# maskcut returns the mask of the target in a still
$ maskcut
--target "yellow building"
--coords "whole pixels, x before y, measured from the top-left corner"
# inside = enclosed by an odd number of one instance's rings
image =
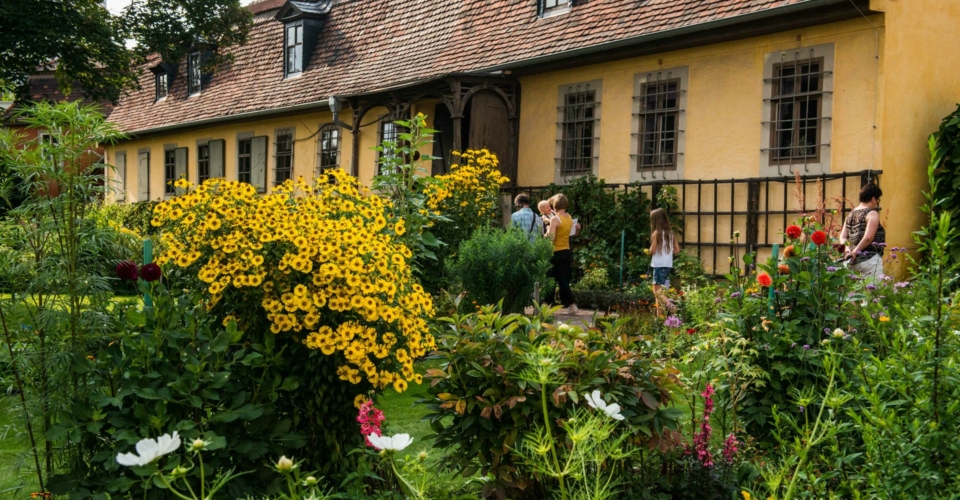
[[[340,166],[368,183],[375,172],[378,153],[370,148],[397,133],[392,121],[423,111],[436,129],[434,174],[448,168],[451,150],[487,146],[501,157],[503,171],[519,188],[564,183],[590,173],[614,184],[639,183],[649,192],[674,185],[685,222],[685,246],[698,249],[709,267],[723,272],[733,231],[743,232],[742,246],[766,253],[796,212],[815,210],[818,198],[829,210],[843,197],[854,202],[861,183],[879,178],[885,191],[883,215],[890,245],[912,247],[911,233],[922,224],[922,191],[926,186],[926,137],[960,101],[960,51],[946,48],[960,46],[960,0],[483,0],[410,2],[311,0],[267,0],[249,5],[256,18],[248,45],[234,49],[236,63],[210,77],[201,72],[202,53],[175,64],[156,62],[143,68],[142,90],[125,97],[110,115],[131,137],[108,151],[121,201],[156,199],[169,194],[167,183],[183,174],[193,181],[219,176],[252,182],[264,191],[289,176],[311,177],[324,168]],[[807,190],[805,207],[795,197],[794,176],[799,173]]]

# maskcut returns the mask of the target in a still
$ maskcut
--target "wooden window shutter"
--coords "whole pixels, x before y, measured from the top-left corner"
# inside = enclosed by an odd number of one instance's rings
[[[184,147],[174,149],[175,159],[175,172],[174,181],[183,178],[188,178],[188,169],[187,165],[188,159],[188,148]]]
[[[121,152],[115,154],[114,169],[115,169],[116,181],[113,187],[117,190],[115,194],[115,201],[126,201],[126,152]]]
[[[209,174],[210,178],[225,178],[224,167],[224,156],[225,140],[213,140],[208,143],[209,149]]]
[[[150,154],[147,152],[143,152],[138,154],[138,194],[137,201],[149,201],[150,199],[149,159]]]
[[[266,192],[266,171],[267,149],[267,136],[258,136],[251,139],[251,184],[255,186],[258,192]]]

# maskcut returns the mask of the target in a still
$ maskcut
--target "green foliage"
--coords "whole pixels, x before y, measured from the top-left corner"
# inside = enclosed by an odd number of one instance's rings
[[[622,189],[607,189],[603,180],[593,176],[582,176],[562,186],[549,185],[548,193],[562,193],[568,198],[569,204],[567,211],[580,222],[582,229],[575,241],[584,243],[594,251],[603,254],[605,263],[619,262],[621,238],[621,231],[626,231],[625,247],[629,250],[638,251],[649,246],[649,222],[650,200],[641,190],[638,184],[632,184]],[[608,269],[612,275],[620,270]],[[533,200],[532,207],[539,200]]]
[[[166,498],[151,482],[141,483],[138,470],[118,466],[115,454],[130,451],[141,438],[177,431],[187,443],[199,438],[209,442],[205,459],[207,470],[260,471],[235,479],[230,486],[234,498],[242,492],[276,490],[281,479],[262,470],[259,463],[302,448],[309,438],[293,429],[293,415],[282,410],[282,395],[299,387],[298,377],[282,377],[280,368],[285,364],[284,353],[262,343],[249,341],[231,320],[226,327],[214,323],[215,319],[206,313],[199,293],[171,294],[159,283],[153,286],[141,281],[141,291],[150,294],[155,306],[141,311],[136,303],[119,304],[113,311],[112,324],[117,334],[100,342],[85,361],[84,373],[91,390],[59,415],[59,423],[46,432],[49,440],[65,439],[68,445],[81,451],[67,463],[68,472],[49,481],[51,491],[58,494],[70,493],[72,498],[92,498],[94,493],[108,492],[116,496]],[[201,469],[195,468],[187,477],[196,487]],[[175,458],[166,463],[167,473],[181,463]]]
[[[372,189],[391,199],[397,216],[404,221],[406,232],[400,235],[401,239],[413,252],[415,269],[421,270],[428,262],[437,260],[435,252],[443,244],[428,230],[432,225],[446,219],[427,208],[428,192],[437,181],[428,175],[426,169],[421,165],[433,160],[433,156],[425,155],[421,156],[420,150],[433,143],[431,135],[437,132],[426,127],[426,118],[421,112],[411,120],[394,122],[400,131],[397,141],[385,141],[374,148],[379,154],[378,167],[379,171],[372,181]]]
[[[654,304],[654,298],[650,286],[638,287],[635,291],[628,291],[623,293],[607,290],[573,290],[575,302],[579,307],[602,312],[609,311],[620,311],[624,312],[637,311],[645,311]]]
[[[231,59],[229,48],[244,45],[252,22],[252,14],[236,0],[180,0],[170,1],[136,0],[126,11],[122,18],[112,16],[100,1],[93,0],[7,0],[0,5],[0,55],[4,62],[0,67],[0,90],[17,92],[21,98],[26,97],[29,86],[27,77],[54,61],[58,84],[65,95],[76,87],[90,100],[116,102],[124,91],[138,88],[140,63],[151,53],[160,53],[162,61],[178,66],[189,50],[211,51],[207,61],[208,68],[212,69]],[[138,41],[135,49],[127,49],[126,42],[129,38]]]
[[[531,244],[521,229],[513,228],[505,231],[491,228],[480,228],[470,238],[461,244],[455,259],[449,267],[454,280],[467,294],[467,298],[478,305],[496,304],[501,301],[505,311],[520,312],[531,303],[535,282],[545,283],[549,260],[552,255],[552,245],[547,239],[539,239]]]
[[[241,5],[240,0],[135,0],[126,9],[119,24],[128,37],[137,41],[135,52],[139,60],[144,61],[152,54],[158,54],[163,62],[178,66],[186,57],[189,52],[204,52],[203,65],[205,70],[212,71],[232,61],[234,56],[228,49],[246,44],[249,31],[253,24],[253,14]]]
[[[41,103],[22,110],[19,119],[30,127],[44,129],[54,140],[41,141],[31,148],[20,148],[23,138],[19,130],[0,130],[0,163],[6,164],[18,181],[25,202],[8,213],[4,240],[0,246],[0,280],[9,286],[10,296],[0,300],[0,325],[22,419],[25,423],[31,466],[42,491],[56,468],[54,464],[74,457],[78,450],[62,447],[62,437],[51,433],[57,415],[85,394],[86,354],[90,346],[109,332],[111,327],[104,319],[109,307],[110,278],[106,275],[104,255],[109,255],[115,245],[115,232],[98,227],[89,217],[90,201],[102,198],[104,178],[89,171],[95,149],[100,145],[112,143],[123,136],[93,107],[75,103],[47,104]]]
[[[587,271],[584,275],[575,285],[576,289],[581,290],[608,290],[610,286],[610,282],[606,268],[602,267],[597,267]]]
[[[531,498],[543,498],[545,486],[513,451],[535,435],[545,422],[568,418],[574,410],[585,405],[582,394],[599,390],[612,402],[619,403],[626,423],[621,428],[634,444],[656,444],[675,426],[682,411],[667,406],[676,389],[676,369],[641,354],[643,347],[628,337],[619,335],[619,324],[586,331],[566,326],[554,327],[543,322],[550,311],[543,309],[538,316],[503,315],[492,305],[476,313],[441,319],[446,326],[438,334],[437,356],[442,362],[442,368],[428,370],[427,378],[432,379],[430,392],[434,397],[424,401],[432,412],[428,417],[436,434],[435,446],[446,449],[451,464],[468,476],[478,472],[495,478],[484,487],[483,496],[500,495],[519,487]],[[527,355],[545,350],[555,353],[536,366],[531,366]],[[531,382],[530,370],[546,370],[550,384]],[[560,425],[550,431],[560,441],[569,436]]]
[[[960,229],[960,198],[957,194],[960,189],[960,104],[957,110],[943,119],[938,130],[929,137],[928,146],[931,158],[927,169],[931,175],[931,183],[928,204],[936,213],[950,214],[953,229]],[[960,246],[953,246],[950,251],[952,262],[960,264]],[[932,232],[935,228],[927,229]]]

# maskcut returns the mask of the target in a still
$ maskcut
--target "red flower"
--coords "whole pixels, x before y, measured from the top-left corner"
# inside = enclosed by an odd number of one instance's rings
[[[134,281],[137,279],[138,275],[137,265],[131,261],[120,261],[116,267],[116,273],[119,279],[126,281]]]
[[[827,236],[825,232],[819,230],[814,232],[811,236],[811,241],[818,246],[823,245],[827,240]]]
[[[786,228],[786,234],[789,238],[794,239],[799,238],[802,234],[802,230],[800,226],[795,225],[791,225]]]
[[[758,284],[763,287],[768,287],[772,285],[772,278],[765,272],[761,272],[763,273],[758,274],[757,279]]]
[[[694,328],[690,328],[686,330],[689,335],[692,335],[696,333],[698,331]]]
[[[787,275],[790,273],[790,269],[788,265],[784,264],[780,264],[779,266],[778,264],[778,273],[781,275]]]
[[[140,277],[148,282],[152,282],[157,280],[162,277],[162,272],[160,267],[155,263],[148,263],[140,268]]]

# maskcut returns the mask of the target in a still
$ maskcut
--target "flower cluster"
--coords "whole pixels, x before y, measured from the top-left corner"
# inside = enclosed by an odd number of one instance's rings
[[[374,407],[372,401],[367,401],[360,406],[356,420],[361,426],[361,433],[365,438],[367,446],[373,446],[370,440],[370,436],[382,436],[381,425],[385,419],[384,415],[382,411]]]
[[[431,298],[414,279],[409,262],[413,253],[397,238],[406,231],[404,220],[395,216],[390,202],[359,188],[355,179],[341,170],[331,170],[312,186],[299,179],[276,187],[271,195],[258,195],[252,185],[212,178],[194,189],[182,178],[175,185],[185,193],[157,205],[151,224],[162,229],[160,263],[178,266],[197,277],[207,291],[207,308],[219,307],[222,314],[236,317],[241,328],[247,331],[265,317],[272,333],[289,332],[309,347],[340,359],[338,378],[357,385],[364,379],[381,389],[391,384],[398,391],[404,391],[408,381],[421,381],[412,364],[433,347],[435,343],[424,318],[434,314]],[[254,311],[251,302],[259,304]]]
[[[431,185],[428,189],[427,205],[429,209],[447,216],[457,214],[466,220],[480,220],[495,215],[498,194],[502,185],[510,180],[499,172],[499,162],[495,154],[485,149],[480,150],[468,150],[462,153],[454,152],[453,156],[459,156],[459,163],[452,165],[449,173],[436,176],[439,182]]]
[[[728,464],[732,464],[734,459],[736,455],[739,450],[739,443],[734,433],[730,433],[725,440],[723,444],[722,454],[725,460]]]
[[[700,395],[705,399],[704,406],[704,410],[699,432],[694,435],[694,451],[699,461],[706,467],[711,467],[714,465],[713,456],[709,449],[712,429],[709,423],[710,417],[714,410],[714,403],[712,397],[715,393],[712,384],[707,384],[705,391]]]

